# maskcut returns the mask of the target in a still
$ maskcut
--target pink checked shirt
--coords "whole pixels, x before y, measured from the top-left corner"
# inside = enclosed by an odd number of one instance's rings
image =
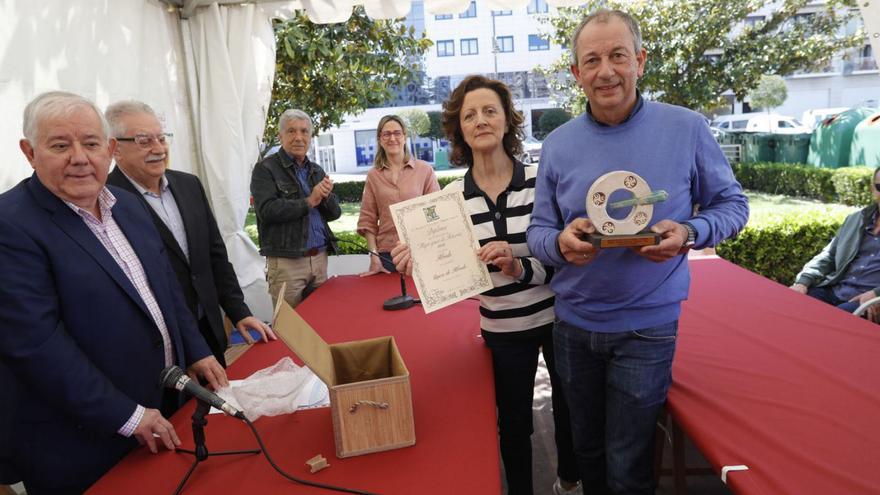
[[[101,219],[96,218],[89,211],[69,202],[64,201],[70,208],[80,216],[90,231],[94,234],[123,271],[135,288],[147,307],[162,336],[166,367],[174,364],[173,350],[167,326],[154,294],[151,289],[146,274],[140,261],[127,239],[112,216],[112,208],[117,200],[105,186],[99,194],[98,201]],[[119,434],[128,437],[133,433],[143,416],[145,410],[143,406],[138,405],[135,411],[126,423],[118,430]]]

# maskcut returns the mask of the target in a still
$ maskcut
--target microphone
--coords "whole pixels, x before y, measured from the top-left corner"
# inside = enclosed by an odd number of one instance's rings
[[[186,375],[180,367],[173,365],[165,368],[160,375],[160,386],[184,392],[216,408],[221,410],[228,415],[241,419],[245,419],[244,414],[214,393],[203,387]]]
[[[407,294],[405,277],[403,273],[398,272],[400,277],[401,295],[387,299],[383,304],[383,309],[388,310],[400,310],[412,307],[417,301]],[[352,245],[364,250],[369,254],[383,260],[387,260],[393,264],[393,260],[389,257],[373,251],[355,242],[333,236],[332,240],[336,242],[340,242]]]

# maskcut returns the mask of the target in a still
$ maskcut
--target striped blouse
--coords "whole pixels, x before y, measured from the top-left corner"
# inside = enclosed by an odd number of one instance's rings
[[[515,332],[533,329],[554,322],[554,294],[548,285],[553,273],[552,267],[546,267],[530,254],[526,241],[526,230],[529,224],[534,201],[536,168],[515,161],[512,179],[506,190],[499,194],[497,204],[493,204],[473,180],[472,170],[468,170],[464,177],[449,184],[444,190],[462,190],[480,246],[492,241],[505,241],[509,243],[515,256],[522,262],[524,271],[518,280],[503,274],[498,267],[489,264],[488,268],[494,287],[480,295],[481,329],[492,332]]]

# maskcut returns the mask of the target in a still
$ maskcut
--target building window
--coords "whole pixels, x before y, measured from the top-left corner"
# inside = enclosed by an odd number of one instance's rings
[[[441,40],[437,42],[437,57],[450,57],[455,55],[454,44],[454,40]]]
[[[508,16],[512,15],[512,10],[493,10],[492,13],[493,16]]]
[[[475,38],[471,38],[467,39],[460,39],[461,49],[461,55],[474,55],[478,54],[478,40]]]
[[[878,68],[876,61],[874,59],[872,52],[872,45],[866,44],[860,52],[859,55],[855,61],[857,65],[855,70],[877,70]]]
[[[475,1],[471,1],[469,6],[467,10],[463,12],[458,15],[459,18],[471,18],[476,17],[476,6]]]
[[[529,51],[544,51],[549,50],[549,41],[542,38],[538,35],[529,35],[528,39],[529,41]]]
[[[529,14],[533,14],[548,13],[548,6],[545,0],[530,0],[526,10]]]
[[[497,50],[501,53],[509,53],[514,51],[514,45],[513,36],[498,36],[496,42]]]
[[[763,16],[747,16],[745,20],[745,25],[750,26],[754,26],[764,21],[765,17]]]
[[[435,20],[448,20],[453,18],[453,15],[451,14],[441,14],[439,15],[435,15]]]
[[[358,167],[365,167],[372,166],[377,151],[376,134],[375,130],[360,130],[355,132],[356,161]]]

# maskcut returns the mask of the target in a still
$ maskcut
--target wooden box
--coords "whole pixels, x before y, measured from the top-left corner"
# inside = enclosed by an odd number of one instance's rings
[[[392,336],[329,345],[279,296],[273,323],[274,331],[297,356],[328,386],[337,457],[343,458],[415,445],[415,439],[409,374]]]

